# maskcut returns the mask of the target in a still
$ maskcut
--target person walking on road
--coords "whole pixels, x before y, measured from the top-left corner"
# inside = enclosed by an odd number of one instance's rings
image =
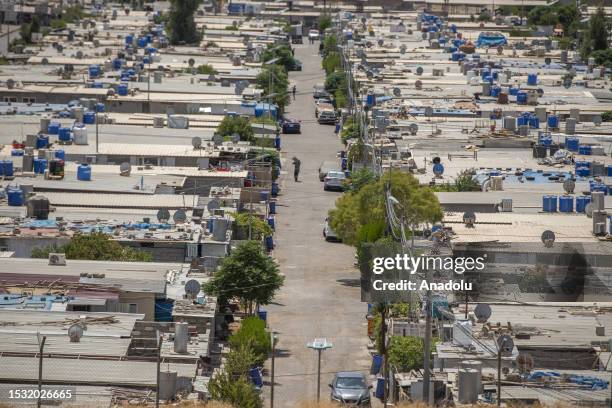
[[[293,85],[292,92],[294,101],[296,98],[296,85]]]
[[[298,158],[294,156],[292,159],[293,160],[294,170],[294,176],[295,182],[298,182],[298,178],[300,170],[301,162]]]

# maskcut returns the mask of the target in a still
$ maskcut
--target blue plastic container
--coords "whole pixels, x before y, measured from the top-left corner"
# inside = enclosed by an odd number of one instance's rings
[[[270,251],[274,249],[274,243],[273,238],[272,236],[268,236],[266,237],[265,238],[265,245],[267,250]]]
[[[580,167],[576,168],[576,175],[579,177],[589,177],[591,173],[591,172],[589,167]]]
[[[8,205],[11,206],[22,206],[24,202],[24,199],[23,192],[20,187],[16,186],[9,186],[6,191],[7,193],[8,201]]]
[[[514,87],[510,87],[509,90],[509,94],[513,96],[517,96],[518,92],[519,92],[519,88]]]
[[[465,55],[464,53],[459,51],[456,51],[451,54],[451,59],[456,62],[461,61],[465,59]]]
[[[14,174],[14,170],[13,161],[11,160],[3,160],[5,161],[0,161],[0,169],[1,167],[0,174],[7,177],[12,177]]]
[[[45,171],[47,167],[47,159],[41,158],[34,158],[33,163],[33,167],[34,173],[39,174],[43,174]]]
[[[369,93],[371,94],[367,94],[366,99],[366,105],[371,107],[376,105],[376,99],[375,94]]]
[[[377,382],[375,392],[375,396],[378,398],[383,398],[384,396],[385,384],[385,380],[383,377],[379,377],[378,379],[377,377]]]
[[[261,191],[260,194],[260,201],[268,201],[269,197],[269,192],[267,191]]]
[[[383,357],[379,355],[375,354],[372,357],[372,374],[376,375],[376,374],[380,373],[383,361]]]
[[[586,205],[591,202],[590,196],[577,196],[576,199],[576,212],[580,213],[584,213],[586,208]]]
[[[117,91],[120,96],[126,96],[128,95],[128,91],[129,89],[127,84],[123,83],[121,83],[118,87]]]
[[[530,86],[536,86],[537,84],[537,78],[538,80],[537,74],[528,74],[527,83]]]
[[[96,112],[100,113],[105,112],[105,105],[102,103],[98,103],[95,105],[96,111]]]
[[[451,32],[456,33],[457,31],[457,26],[455,24],[451,24],[450,28]]]
[[[565,148],[570,151],[575,152],[579,151],[579,138],[575,137],[566,137],[565,140]]]
[[[274,200],[270,200],[269,203],[269,214],[276,214],[276,201]]]
[[[260,308],[257,312],[258,317],[265,322],[267,322],[267,311],[263,309]]]
[[[518,91],[517,95],[516,93],[517,99],[517,103],[520,104],[526,104],[527,102],[527,92],[523,91]]]
[[[24,156],[24,150],[22,149],[12,149],[11,152],[11,156],[17,157],[20,156]]]
[[[544,196],[543,197],[543,211],[546,212],[557,212],[557,200],[558,200],[557,196],[550,195],[546,195]]]
[[[272,182],[271,189],[271,193],[272,197],[276,197],[278,195],[279,191],[279,186],[277,182]]]
[[[83,163],[77,167],[77,179],[80,181],[89,181],[91,180],[91,176],[92,170],[90,165],[86,163]]]
[[[113,61],[113,66],[114,70],[120,70],[122,65],[122,60],[118,58],[115,58]]]
[[[561,212],[570,213],[568,212],[573,212],[574,200],[573,196],[560,196],[559,199],[559,211]]]
[[[49,137],[46,135],[38,135],[37,137],[36,144],[36,148],[39,149],[43,149],[48,147],[49,143]]]
[[[531,118],[530,116],[528,123],[531,128],[533,128],[537,129],[540,127],[540,123],[538,118],[534,116],[532,116]]]
[[[261,372],[259,368],[255,367],[256,368],[251,368],[249,371],[249,376],[252,383],[258,388],[262,388],[263,386],[263,380]]]
[[[137,46],[140,48],[143,48],[147,46],[147,41],[146,37],[140,37],[137,42]]]
[[[56,159],[65,160],[65,151],[60,149],[55,151],[54,155]]]
[[[65,142],[67,142],[71,140],[71,128],[67,127],[60,127],[59,129],[58,136],[59,140]]]
[[[501,92],[501,87],[497,86],[493,86],[491,89],[491,96],[494,97],[498,97]]]
[[[552,116],[548,116],[547,121],[549,129],[550,128],[555,128],[555,129],[559,127],[559,117],[555,115],[550,115]]]
[[[590,155],[592,154],[591,147],[590,145],[579,145],[578,152],[579,154],[584,155]]]
[[[130,34],[129,34],[125,36],[125,43],[126,45],[130,44],[129,45],[133,44],[134,38],[134,36]]]
[[[61,126],[60,123],[56,122],[50,122],[48,126],[48,130],[47,131],[48,133],[53,135],[57,135]]]
[[[275,221],[274,217],[271,216],[267,218],[267,222],[270,227],[274,230],[275,230]]]
[[[528,125],[529,123],[529,116],[526,115],[522,115],[517,117],[517,126],[521,126]]]
[[[608,177],[612,177],[612,165],[608,165],[607,168],[607,175]]]
[[[90,65],[88,71],[89,69],[89,77],[92,78],[97,78],[100,74],[101,73],[99,65]]]
[[[540,140],[540,144],[544,146],[551,146],[553,142],[552,137],[542,137]]]
[[[280,136],[276,136],[274,142],[275,148],[278,150],[282,149],[281,148],[281,140]]]
[[[86,124],[95,124],[96,116],[95,112],[87,111],[89,112],[85,112],[83,118],[83,123]]]
[[[432,169],[435,175],[436,174],[443,174],[444,172],[444,167],[441,163],[437,163],[435,164],[434,164]]]

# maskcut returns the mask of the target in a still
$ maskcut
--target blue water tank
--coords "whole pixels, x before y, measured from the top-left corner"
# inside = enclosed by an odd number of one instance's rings
[[[260,390],[263,386],[263,380],[260,368],[256,367],[249,369],[249,376],[252,383]]]
[[[590,155],[592,154],[591,147],[590,145],[579,145],[578,149],[578,153],[582,155]]]
[[[521,115],[517,117],[517,126],[521,126],[528,125],[529,123],[529,116],[523,115]]]
[[[7,188],[8,204],[10,206],[22,206],[24,202],[24,199],[23,192],[20,187],[16,186],[10,186]]]
[[[457,47],[453,46],[449,46],[451,47],[448,47],[448,52],[452,54],[453,53],[457,51]]]
[[[95,124],[96,115],[95,112],[89,111],[87,112],[85,112],[83,118],[83,123],[86,124]]]
[[[372,374],[376,375],[376,374],[380,373],[383,361],[383,357],[379,355],[375,354],[372,357]]]
[[[131,34],[129,34],[125,36],[125,43],[126,45],[130,44],[129,45],[133,44],[134,38],[135,37]]]
[[[69,142],[71,139],[71,128],[67,127],[60,127],[59,129],[58,136],[59,140],[65,142]]]
[[[376,104],[376,99],[375,94],[371,93],[368,93],[366,97],[366,105],[370,107],[377,105]]]
[[[56,122],[50,122],[48,126],[48,130],[47,131],[49,134],[56,135],[59,133],[59,128],[61,127],[60,123]]]
[[[143,48],[147,46],[147,41],[146,37],[140,37],[139,39],[138,37],[137,45],[139,48]]]
[[[146,47],[145,50],[145,54],[149,55],[154,54],[157,52],[157,49],[153,47]]]
[[[385,389],[385,381],[384,377],[378,377],[375,392],[375,396],[378,398],[382,398],[384,397]]]
[[[533,116],[531,118],[530,116],[528,123],[531,128],[535,128],[535,129],[539,128],[540,124],[539,125],[539,120],[537,117]]]
[[[36,148],[39,149],[43,149],[48,147],[49,143],[49,137],[46,135],[38,135],[37,137],[36,144]]]
[[[264,321],[265,323],[267,320],[267,311],[263,309],[260,308],[257,312],[258,318]]]
[[[123,62],[123,60],[119,58],[115,58],[113,61],[113,66],[114,70],[120,70],[122,66]]]
[[[83,163],[77,167],[77,179],[81,181],[90,181],[91,179],[92,170],[90,165],[86,163]]]
[[[33,167],[34,173],[39,174],[43,174],[45,171],[47,167],[47,159],[41,158],[34,158],[33,163]]]
[[[274,248],[274,243],[273,238],[272,236],[269,236],[265,237],[265,242],[266,250],[269,251],[273,250]]]
[[[573,209],[574,200],[573,196],[560,196],[559,199],[559,211],[562,212],[568,213],[573,211]]]
[[[461,61],[465,59],[465,55],[464,53],[459,51],[456,51],[451,54],[452,61],[458,62],[456,61]]]
[[[575,152],[579,151],[579,138],[575,137],[569,137],[569,136],[565,138],[565,148],[570,151]]]
[[[105,112],[105,105],[102,103],[98,103],[95,105],[96,111],[96,112],[103,113],[101,112]]]
[[[576,212],[580,213],[584,213],[586,208],[586,205],[591,202],[590,196],[577,196],[576,199]]]
[[[270,200],[269,203],[269,214],[276,214],[276,201],[274,200]]]
[[[450,28],[451,32],[456,33],[457,31],[457,26],[455,24],[451,24]]]
[[[279,191],[279,186],[277,182],[272,182],[271,189],[271,194],[274,198],[275,197],[278,195]]]
[[[517,96],[518,92],[520,91],[519,88],[514,87],[510,87],[509,90],[509,94],[513,96]]]
[[[552,116],[548,116],[547,120],[548,126],[549,128],[553,128],[555,129],[559,127],[559,117],[555,115],[550,115]]]
[[[269,192],[267,191],[261,191],[260,194],[260,201],[267,201],[269,198]]]
[[[546,212],[556,212],[557,210],[557,200],[558,200],[557,196],[550,195],[547,195],[543,196],[543,211]]]
[[[96,78],[100,75],[101,71],[100,72],[100,67],[101,66],[93,64],[95,65],[90,65],[88,71],[89,69],[89,77],[92,78]]]
[[[517,99],[517,103],[520,104],[526,104],[527,102],[527,92],[523,91],[518,91],[517,95],[516,93]]]
[[[608,165],[607,168],[607,175],[608,177],[612,177],[612,165]]]
[[[3,176],[12,177],[14,174],[14,170],[13,161],[11,160],[3,160],[5,161],[0,161],[1,173]]]
[[[22,149],[12,149],[11,152],[11,156],[24,156],[24,150]]]
[[[117,91],[120,96],[127,96],[128,94],[129,89],[127,84],[126,83],[122,83],[118,85],[118,87]]]
[[[498,97],[501,91],[501,87],[497,86],[493,86],[491,89],[491,97]]]
[[[267,222],[270,227],[274,230],[275,228],[275,220],[273,216],[271,216],[267,218]]]
[[[536,86],[537,84],[537,78],[538,80],[537,74],[535,74],[531,73],[533,74],[528,74],[527,83],[530,86]]]
[[[576,176],[581,177],[589,177],[591,173],[591,172],[589,167],[577,167],[575,171],[576,172]]]

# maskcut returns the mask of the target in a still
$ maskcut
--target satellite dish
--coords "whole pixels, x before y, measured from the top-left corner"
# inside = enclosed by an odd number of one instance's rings
[[[497,339],[498,350],[503,354],[507,354],[511,353],[514,348],[514,343],[512,337],[509,335],[505,334],[500,336]]]
[[[41,63],[43,65],[47,65],[49,64],[49,60],[45,57],[46,58],[42,58]]]
[[[214,74],[210,74],[212,75],[209,75],[208,80],[211,81],[216,81],[216,78]]]
[[[553,246],[556,237],[555,236],[554,232],[550,231],[551,230],[547,230],[542,233],[541,239],[545,246],[545,247],[549,248]]]
[[[571,194],[574,192],[575,188],[575,182],[574,180],[570,178],[571,179],[566,179],[563,183],[563,188],[566,193]]]
[[[422,75],[424,71],[424,69],[423,68],[419,66],[419,67],[416,68],[416,74],[418,75]]]
[[[68,335],[70,339],[70,342],[79,342],[81,337],[83,336],[84,332],[83,328],[81,324],[76,323],[71,325],[68,329]]]
[[[15,85],[15,80],[11,79],[7,79],[6,84],[8,89],[13,89]]]
[[[592,218],[593,212],[593,207],[592,203],[588,203],[585,207],[585,212],[588,218]]]
[[[191,57],[188,61],[188,65],[191,67],[193,67],[195,64],[195,60],[192,58]]]
[[[197,280],[193,279],[191,279],[185,283],[185,290],[186,294],[192,296],[190,297],[194,297],[197,296],[201,289],[201,285]]]
[[[62,44],[58,44],[56,50],[59,52],[57,53],[62,53],[64,49],[63,45]]]
[[[599,115],[595,115],[592,120],[595,125],[596,126],[600,126],[602,122],[602,117]]]
[[[211,200],[207,203],[207,208],[208,212],[212,214],[215,209],[219,209],[221,206],[219,201],[215,199]]]
[[[179,224],[183,223],[187,220],[187,216],[185,211],[182,209],[177,209],[173,215],[173,222],[174,220],[175,224]]]
[[[368,70],[366,73],[366,75],[369,80],[373,79],[374,75],[372,71]]]
[[[542,97],[544,94],[544,90],[541,88],[537,88],[536,91],[538,95],[538,97]]]
[[[128,162],[123,162],[120,166],[120,175],[123,176],[130,176],[131,172],[131,164]]]
[[[429,106],[426,106],[424,112],[425,116],[429,117],[433,116],[433,111],[434,113],[433,107]]]
[[[466,211],[463,215],[463,221],[467,227],[470,227],[474,225],[476,220],[476,216],[474,212],[470,211]]]
[[[403,44],[400,48],[400,54],[405,54],[407,49],[408,48],[404,45]]]
[[[164,208],[161,208],[157,213],[157,218],[160,223],[166,223],[170,218],[170,214],[168,210]]]
[[[78,52],[77,50],[76,57],[78,59],[82,59],[83,57],[83,53],[80,49]]]
[[[197,137],[193,137],[191,141],[192,145],[194,148],[195,149],[200,149],[202,145],[202,140],[201,138],[196,136]]]
[[[484,323],[491,317],[492,313],[491,307],[487,304],[479,304],[474,308],[474,313],[479,323]]]
[[[439,177],[440,176],[444,173],[444,166],[440,163],[436,163],[433,167],[433,173],[437,176]]]
[[[534,361],[530,354],[526,353],[520,353],[516,360],[516,362],[519,373],[524,374],[529,373],[534,367]]]
[[[363,16],[360,20],[362,24],[365,24],[367,21],[368,20],[364,17]]]
[[[415,80],[415,87],[417,90],[421,90],[422,88],[422,82],[421,80],[417,80],[416,82]]]
[[[497,49],[497,54],[499,55],[503,55],[504,48],[502,47],[504,46],[498,46]]]
[[[409,125],[408,129],[411,135],[413,135],[413,136],[417,134],[419,128],[417,124],[415,123],[413,123]]]
[[[441,161],[440,157],[437,156],[432,159],[432,163],[436,164],[441,163]]]
[[[397,87],[393,88],[393,95],[396,97],[400,97],[401,95],[401,89]]]
[[[377,42],[379,46],[382,46],[384,44],[384,40],[383,39],[379,39]]]
[[[571,88],[572,84],[572,79],[568,77],[569,78],[564,79],[563,84],[563,86],[567,89]]]
[[[215,146],[218,146],[222,144],[223,142],[223,136],[222,136],[219,134],[215,134],[212,139]]]
[[[234,143],[236,143],[240,141],[240,135],[238,133],[234,133],[230,136],[230,140]]]
[[[544,61],[545,63],[545,65],[550,65],[551,63],[552,62],[550,57],[546,57]]]

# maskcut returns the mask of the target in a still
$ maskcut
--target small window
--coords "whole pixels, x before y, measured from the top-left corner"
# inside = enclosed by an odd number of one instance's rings
[[[128,306],[128,313],[138,313],[138,305],[133,303],[130,303]]]
[[[4,102],[15,103],[17,102],[17,98],[15,97],[4,97]]]
[[[28,103],[32,104],[36,102],[36,99],[32,97],[23,97],[23,99],[22,99],[24,103]]]

